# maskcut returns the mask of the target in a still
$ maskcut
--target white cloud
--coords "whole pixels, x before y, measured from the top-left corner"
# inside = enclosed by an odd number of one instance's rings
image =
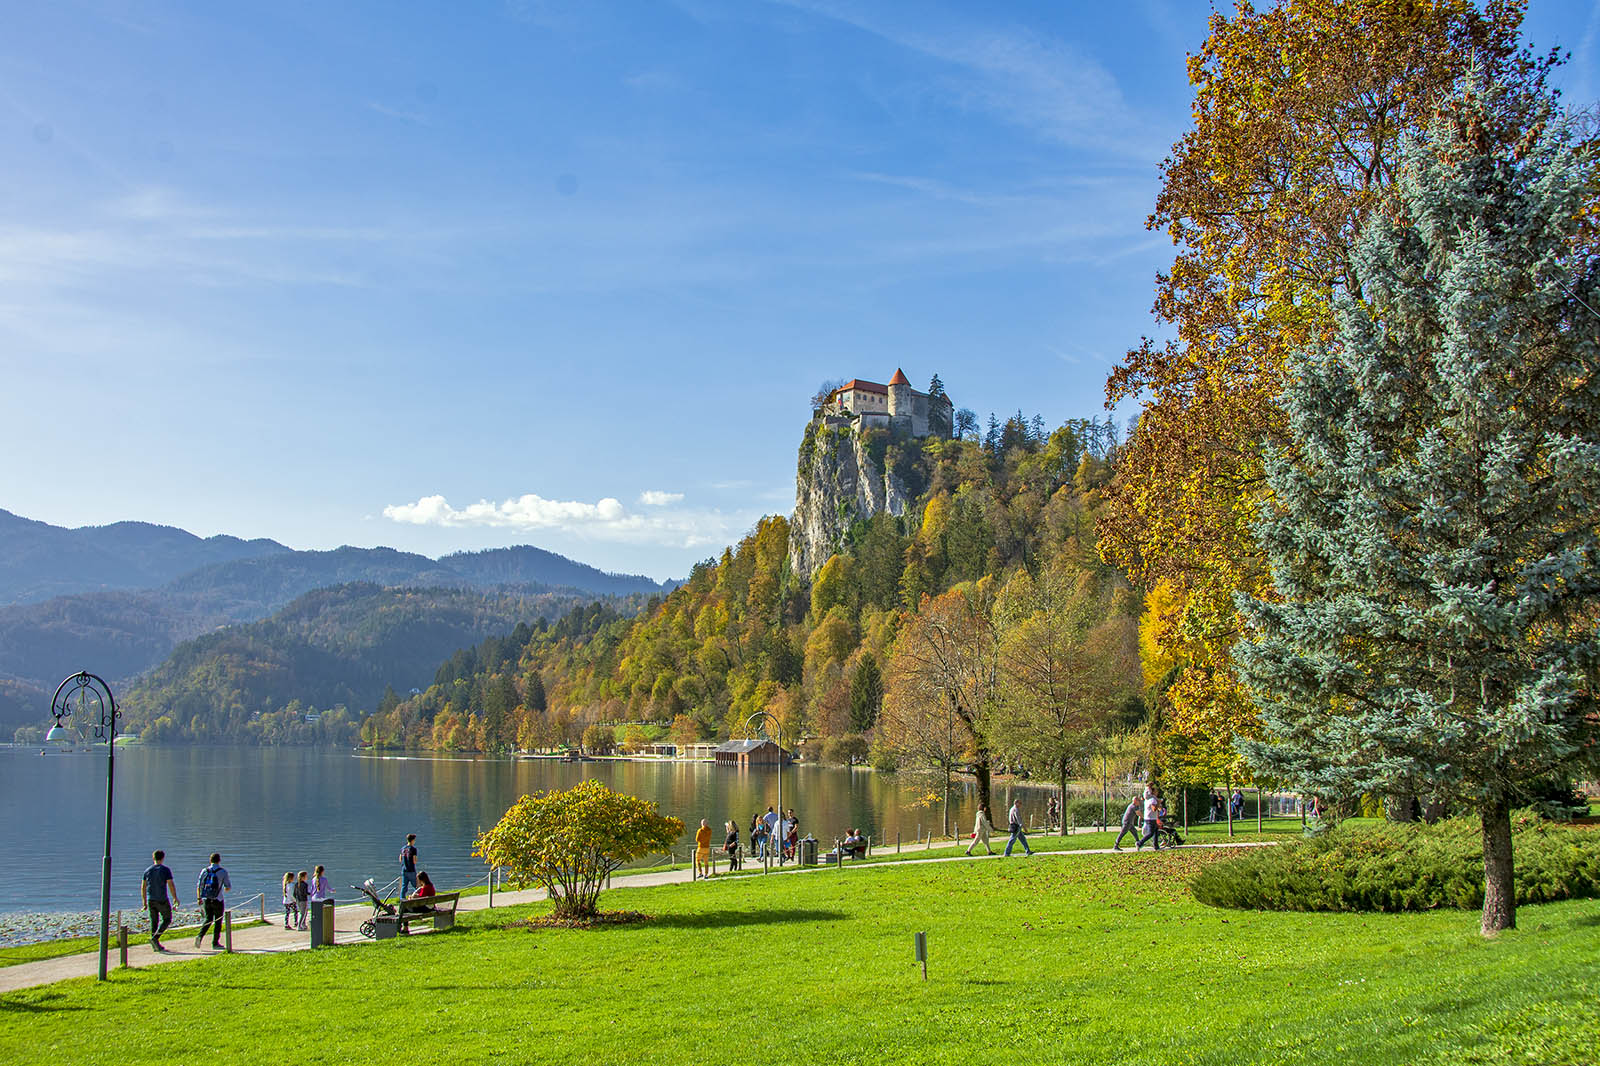
[[[652,491],[640,495],[642,504],[662,509],[650,514],[630,513],[617,498],[607,497],[594,502],[551,500],[531,493],[496,503],[484,499],[460,509],[451,506],[443,495],[424,496],[413,503],[389,505],[383,509],[384,517],[399,523],[456,528],[481,527],[560,531],[598,539],[688,548],[726,544],[753,520],[751,516],[672,508],[682,498],[681,494]]]
[[[948,66],[961,74],[943,88],[959,105],[983,110],[1052,141],[1143,159],[1158,158],[1167,143],[1152,135],[1144,119],[1129,106],[1114,76],[1093,57],[1067,43],[1024,30],[969,24],[935,28],[925,17],[903,23],[865,13],[859,7],[826,0],[776,0],[781,4],[850,26]]]

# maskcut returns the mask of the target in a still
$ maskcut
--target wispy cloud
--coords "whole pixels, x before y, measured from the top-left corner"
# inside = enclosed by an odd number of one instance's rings
[[[684,498],[684,493],[649,490],[640,493],[639,500],[640,504],[653,507],[667,506],[681,502]]]
[[[997,28],[976,24],[934,29],[922,20],[902,25],[828,0],[775,0],[781,4],[867,32],[891,44],[947,65],[954,76],[943,88],[962,107],[989,112],[1001,120],[1028,129],[1048,140],[1146,159],[1165,148],[1159,138],[1152,138],[1147,122],[1130,108],[1115,78],[1098,61],[1065,43],[1019,28]]]
[[[412,503],[385,506],[382,513],[388,520],[406,524],[455,528],[474,527],[507,528],[528,531],[558,531],[598,539],[686,548],[725,544],[750,521],[750,516],[670,507],[682,499],[682,494],[646,492],[640,502],[659,509],[649,514],[630,512],[616,497],[605,497],[593,502],[549,499],[531,493],[497,502],[482,500],[459,509],[451,506],[443,495],[425,496]],[[644,498],[649,496],[662,497],[657,503]]]

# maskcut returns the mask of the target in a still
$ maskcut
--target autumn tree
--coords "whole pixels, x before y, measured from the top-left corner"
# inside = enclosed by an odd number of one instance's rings
[[[1269,452],[1266,474],[1274,495],[1257,528],[1274,577],[1271,595],[1241,599],[1250,629],[1235,651],[1241,673],[1260,702],[1266,738],[1245,748],[1253,762],[1303,788],[1337,796],[1369,791],[1419,791],[1469,804],[1479,813],[1485,872],[1482,931],[1487,936],[1516,924],[1510,809],[1543,777],[1594,770],[1600,748],[1600,631],[1600,537],[1592,509],[1600,488],[1600,275],[1587,226],[1600,177],[1592,152],[1574,145],[1561,123],[1527,125],[1520,102],[1498,85],[1477,82],[1404,156],[1392,205],[1372,218],[1354,257],[1362,298],[1339,301],[1337,338],[1295,351],[1285,398],[1287,445]]]
[[[1001,686],[985,723],[987,735],[996,748],[1019,757],[1034,769],[1054,771],[1065,797],[1069,772],[1099,749],[1137,672],[1136,653],[1131,641],[1132,621],[1110,605],[1110,599],[1093,574],[1061,561],[1035,579],[1020,570],[1002,590],[995,608]]]
[[[1164,708],[1174,731],[1230,749],[1232,736],[1251,732],[1255,713],[1226,663],[1239,628],[1232,596],[1262,590],[1267,573],[1251,527],[1264,492],[1260,449],[1283,436],[1283,418],[1274,401],[1285,381],[1285,353],[1334,336],[1333,302],[1353,285],[1351,254],[1357,232],[1395,178],[1400,140],[1425,126],[1437,105],[1470,68],[1507,86],[1518,106],[1535,106],[1556,57],[1534,57],[1520,42],[1524,1],[1282,0],[1261,11],[1244,2],[1231,17],[1214,12],[1207,40],[1189,60],[1195,123],[1162,166],[1163,185],[1148,226],[1168,232],[1178,250],[1171,271],[1159,277],[1154,312],[1175,333],[1171,342],[1134,349],[1108,380],[1108,403],[1141,397],[1146,402],[1135,434],[1121,452],[1101,530],[1101,553],[1146,589],[1163,580],[1182,602],[1183,620],[1168,631],[1177,672]]]
[[[508,871],[516,882],[538,884],[549,891],[556,917],[586,922],[598,916],[597,898],[609,875],[628,862],[668,850],[685,830],[682,820],[661,815],[657,804],[612,791],[597,781],[587,780],[570,789],[524,795],[493,828],[476,839],[472,855]]]
[[[991,786],[989,745],[982,725],[998,690],[997,648],[991,614],[993,603],[992,579],[958,587],[924,602],[919,612],[908,620],[895,643],[885,676],[879,731],[885,744],[902,755],[905,766],[929,770],[944,777],[947,826],[949,774],[969,763],[977,780],[979,804],[989,806]]]

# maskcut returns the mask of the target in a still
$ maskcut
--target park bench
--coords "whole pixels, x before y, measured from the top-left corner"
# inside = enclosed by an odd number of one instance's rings
[[[397,933],[410,934],[410,924],[427,921],[435,932],[453,928],[460,892],[436,893],[430,897],[403,899],[393,904],[397,912],[393,915],[381,915],[376,920],[378,927],[377,938],[384,939]]]

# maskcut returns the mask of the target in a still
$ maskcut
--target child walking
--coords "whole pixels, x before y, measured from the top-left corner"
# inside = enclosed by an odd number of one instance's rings
[[[291,872],[286,872],[283,877],[282,888],[282,902],[284,910],[284,929],[290,929],[292,925],[296,910],[296,903],[294,894],[295,874]]]

